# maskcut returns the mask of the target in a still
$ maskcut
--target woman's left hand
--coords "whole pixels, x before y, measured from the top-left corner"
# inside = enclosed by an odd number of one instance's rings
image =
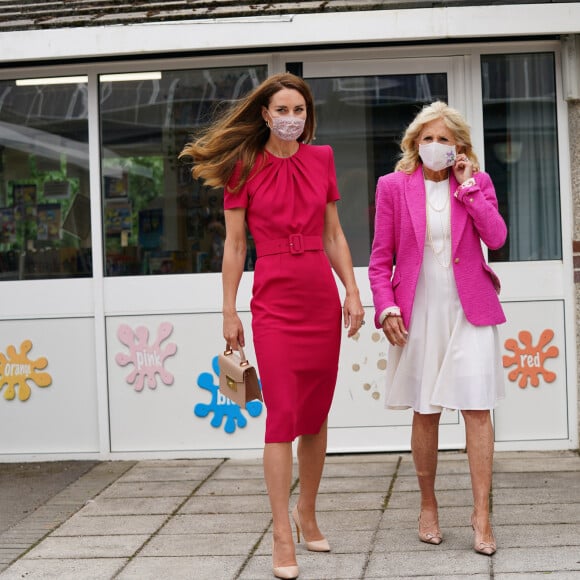
[[[365,313],[358,292],[355,294],[347,294],[343,306],[343,315],[345,328],[348,328],[348,337],[351,337],[356,334],[365,323],[364,318]]]
[[[456,179],[460,185],[468,179],[472,177],[473,171],[473,164],[465,154],[461,153],[456,156],[455,163],[453,167],[453,171]]]

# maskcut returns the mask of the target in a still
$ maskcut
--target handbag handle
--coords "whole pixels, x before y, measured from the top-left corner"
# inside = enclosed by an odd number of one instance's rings
[[[248,366],[249,364],[248,360],[247,360],[243,349],[241,345],[239,343],[237,351],[238,350],[240,354],[241,362],[240,360],[240,365],[241,367]],[[229,343],[226,343],[226,350],[224,351],[224,355],[227,356],[231,355],[233,353],[233,349],[231,347]]]

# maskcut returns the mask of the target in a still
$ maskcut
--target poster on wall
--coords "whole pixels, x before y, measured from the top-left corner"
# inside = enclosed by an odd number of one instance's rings
[[[40,241],[55,241],[61,239],[61,205],[58,203],[37,204],[37,239]]]
[[[37,197],[37,187],[33,184],[13,184],[13,205],[15,212],[15,218],[17,221],[22,220],[34,220],[36,216],[37,206],[36,207]]]
[[[132,207],[130,202],[126,201],[108,201],[105,206],[104,215],[105,230],[107,234],[116,234],[125,231],[131,231],[132,227]]]
[[[54,180],[52,181],[46,181],[43,185],[43,193],[45,198],[56,199],[69,199],[71,192],[71,185],[70,181],[66,180]]]
[[[104,177],[104,188],[105,198],[110,199],[126,198],[128,194],[128,178],[127,174],[123,174],[121,177],[107,176]]]

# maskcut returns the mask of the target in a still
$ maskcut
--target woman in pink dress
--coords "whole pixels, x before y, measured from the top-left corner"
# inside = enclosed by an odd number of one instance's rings
[[[194,142],[187,145],[182,154],[194,158],[193,177],[204,178],[207,185],[224,188],[226,235],[222,268],[223,294],[223,337],[234,349],[244,344],[244,330],[236,309],[236,296],[246,257],[246,224],[254,238],[257,256],[251,305],[254,344],[267,413],[264,456],[264,472],[273,518],[273,572],[277,578],[296,578],[298,571],[289,515],[289,500],[292,475],[292,441],[299,436],[298,455],[300,494],[292,513],[299,542],[301,530],[308,551],[330,551],[330,545],[318,528],[315,511],[317,494],[325,460],[327,437],[327,421],[336,382],[341,334],[341,314],[350,337],[364,324],[364,312],[355,280],[350,252],[338,218],[336,202],[339,198],[332,149],[328,146],[307,145],[314,137],[315,117],[312,93],[307,84],[299,77],[287,73],[271,76],[237,104]],[[333,270],[344,285],[346,298],[341,306]]]

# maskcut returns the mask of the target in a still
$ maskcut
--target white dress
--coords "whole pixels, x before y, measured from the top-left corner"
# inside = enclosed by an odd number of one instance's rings
[[[449,181],[434,182],[426,180],[427,197],[427,229],[423,261],[416,290],[407,343],[404,347],[390,346],[387,359],[386,401],[385,406],[394,410],[411,408],[420,413],[439,413],[444,409],[475,410],[492,410],[505,393],[499,338],[496,326],[474,326],[466,320],[458,295],[450,259],[451,250]]]

